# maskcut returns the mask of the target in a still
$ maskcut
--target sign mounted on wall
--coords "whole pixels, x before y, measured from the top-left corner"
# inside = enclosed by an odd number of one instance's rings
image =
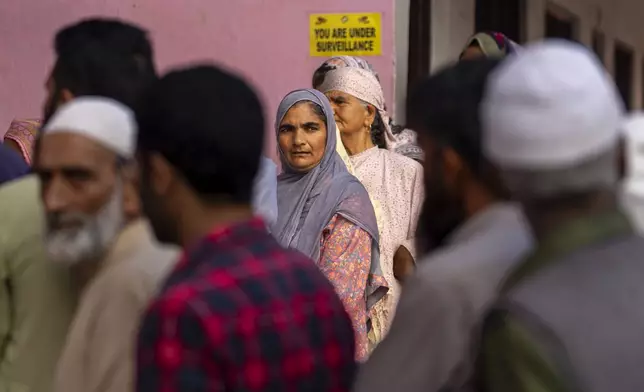
[[[346,14],[310,14],[310,55],[318,57],[328,57],[340,55],[365,56],[374,56],[381,55],[381,45],[382,33],[380,13],[350,13]]]

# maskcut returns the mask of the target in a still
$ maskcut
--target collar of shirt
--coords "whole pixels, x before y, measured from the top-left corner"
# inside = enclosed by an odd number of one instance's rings
[[[465,241],[488,229],[491,224],[501,224],[518,222],[523,223],[527,229],[529,226],[523,213],[519,205],[514,203],[502,202],[493,204],[474,215],[453,232],[448,239],[448,244],[457,244]]]
[[[252,233],[261,232],[265,234],[266,230],[266,225],[264,221],[261,217],[254,217],[248,220],[225,225],[219,225],[214,227],[206,237],[207,241],[212,244],[215,243],[228,241],[232,238]]]
[[[99,263],[82,263],[74,267],[78,282],[78,287],[81,291],[102,271],[127,259],[130,254],[140,248],[154,241],[152,231],[147,220],[143,219],[137,219],[125,225],[108,251]]]
[[[549,264],[555,262],[565,255],[582,248],[618,237],[625,236],[633,233],[632,227],[626,216],[615,207],[604,211],[571,220],[550,231],[540,242],[535,252],[509,276],[504,285],[503,291],[509,290],[518,282]]]
[[[148,222],[144,219],[137,219],[124,227],[114,244],[111,248],[107,256],[104,260],[103,265],[108,265],[124,258],[136,249],[138,249],[142,242],[149,243],[153,241],[152,232]]]
[[[207,245],[211,246],[226,243],[250,243],[254,239],[268,234],[265,221],[260,217],[257,216],[244,221],[214,226],[208,234],[201,240],[189,248],[185,249],[177,267],[184,267],[188,263],[191,256]]]

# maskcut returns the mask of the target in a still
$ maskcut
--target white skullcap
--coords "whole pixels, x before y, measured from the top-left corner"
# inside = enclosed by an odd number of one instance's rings
[[[59,108],[44,128],[43,134],[64,133],[74,133],[88,138],[115,152],[119,156],[129,159],[134,156],[136,141],[137,127],[133,112],[126,106],[114,100],[102,97],[91,97],[87,96],[74,99]]]
[[[484,131],[483,146],[488,157],[501,167],[517,169],[555,169],[572,166],[591,158],[617,145],[624,108],[614,83],[594,54],[581,45],[561,40],[549,40],[526,46],[518,56],[509,56],[490,77],[485,97],[481,106],[481,120]]]

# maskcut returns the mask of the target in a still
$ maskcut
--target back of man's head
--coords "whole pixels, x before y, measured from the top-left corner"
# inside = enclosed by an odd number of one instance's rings
[[[559,40],[548,40],[526,46],[520,54],[509,58],[491,75],[481,112],[485,150],[490,159],[503,170],[509,187],[524,198],[557,198],[567,195],[582,194],[612,187],[617,179],[617,162],[616,151],[624,108],[614,83],[594,54],[580,44]]]
[[[208,203],[249,204],[263,146],[265,121],[260,100],[252,88],[238,76],[213,66],[202,65],[171,72],[152,85],[145,94],[137,111],[137,119],[139,126],[138,148],[144,161],[151,154],[158,153],[166,159],[200,199]]]
[[[93,95],[111,98],[130,106],[135,104],[141,92],[156,76],[153,58],[153,50],[146,31],[132,24],[113,19],[94,18],[85,20],[63,28],[56,34],[54,45],[57,58],[52,76],[56,91],[66,89],[75,96]]]
[[[480,142],[481,138],[480,124],[478,111],[483,95],[488,76],[500,61],[492,59],[477,59],[460,62],[440,70],[418,85],[408,97],[407,110],[408,125],[453,148],[467,159],[479,159],[481,148]]]
[[[421,139],[428,137],[435,146],[453,149],[479,178],[488,181],[487,185],[496,188],[499,184],[491,184],[488,173],[484,173],[489,167],[485,158],[482,153],[482,140],[479,111],[488,77],[499,64],[501,60],[483,58],[481,59],[463,61],[447,67],[439,71],[417,86],[408,97],[407,110],[408,125],[421,134]],[[490,189],[498,194],[501,189]]]

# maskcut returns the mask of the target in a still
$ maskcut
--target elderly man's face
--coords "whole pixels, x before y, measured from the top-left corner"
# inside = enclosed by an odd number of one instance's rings
[[[126,209],[130,210],[137,203],[127,195],[137,192],[127,191],[133,184],[131,179],[123,178],[124,171],[120,168],[115,154],[92,140],[77,134],[69,133],[55,133],[43,136],[34,163],[34,169],[41,181],[41,195],[46,214],[46,248],[51,258],[55,261],[67,264],[72,264],[102,256],[123,227],[126,216]]]
[[[424,171],[425,196],[417,231],[417,245],[421,254],[428,252],[438,247],[443,246],[449,235],[468,218],[465,206],[465,191],[468,178],[465,174],[464,165],[461,159],[454,150],[444,146],[427,136],[427,131],[422,130],[419,134],[418,140],[426,155],[423,165]]]

